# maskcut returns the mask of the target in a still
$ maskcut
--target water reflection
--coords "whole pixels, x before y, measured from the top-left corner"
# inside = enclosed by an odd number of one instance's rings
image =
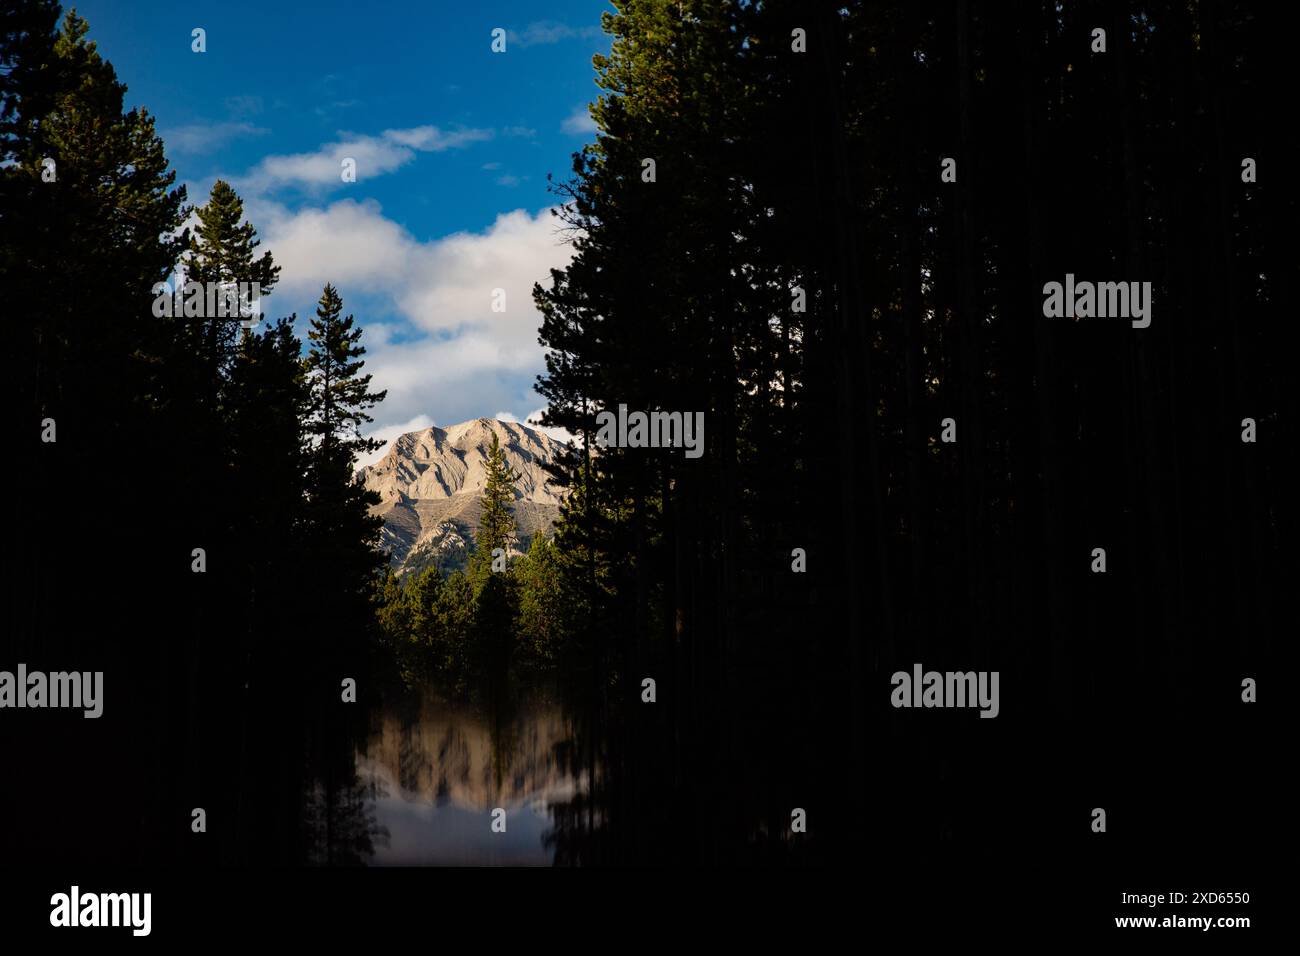
[[[556,862],[555,823],[563,808],[581,802],[590,785],[590,774],[565,758],[573,731],[556,699],[544,691],[497,697],[483,704],[454,703],[428,689],[385,706],[375,715],[367,745],[357,754],[357,778],[367,800],[364,813],[387,838],[374,841],[368,862],[375,865],[550,865]],[[491,811],[498,806],[506,810],[506,832],[491,832]]]

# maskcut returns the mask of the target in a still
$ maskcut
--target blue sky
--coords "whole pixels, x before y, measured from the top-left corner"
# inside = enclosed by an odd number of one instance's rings
[[[546,176],[568,177],[572,153],[595,134],[585,106],[598,95],[590,58],[610,46],[599,25],[604,0],[552,0],[546,2],[281,3],[91,0],[77,4],[101,50],[128,88],[127,104],[151,111],[191,202],[202,202],[216,177],[228,179],[245,199],[245,211],[282,267],[281,283],[262,305],[268,317],[298,313],[301,336],[325,281],[333,282],[364,329],[368,369],[390,397],[376,412],[373,434],[388,439],[405,430],[496,414],[525,420],[544,404],[531,387],[543,364],[530,288],[571,255],[546,210],[558,200],[547,191]],[[507,30],[506,52],[491,52],[493,28]],[[342,159],[356,160],[356,183],[341,181]],[[192,52],[192,29],[206,30],[206,53]],[[505,289],[505,313],[491,311],[493,289]]]

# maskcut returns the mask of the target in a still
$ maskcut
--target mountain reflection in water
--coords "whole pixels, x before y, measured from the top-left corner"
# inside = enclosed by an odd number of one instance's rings
[[[590,773],[571,767],[566,757],[571,731],[558,702],[536,692],[507,707],[452,703],[427,689],[410,698],[389,704],[375,715],[366,748],[357,754],[357,773],[367,800],[367,814],[386,837],[374,841],[371,865],[550,865],[555,862],[554,815],[556,808],[571,804],[589,789]],[[506,832],[492,831],[492,809],[499,807],[506,811]]]

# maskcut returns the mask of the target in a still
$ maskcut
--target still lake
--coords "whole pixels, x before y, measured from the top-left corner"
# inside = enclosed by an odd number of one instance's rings
[[[368,742],[356,755],[357,774],[376,833],[370,866],[477,865],[543,866],[555,863],[556,811],[582,797],[589,788],[590,772],[573,768],[570,761],[572,729],[556,697],[542,690],[523,693],[508,705],[497,707],[453,701],[428,687],[384,706],[373,715]],[[492,832],[493,808],[505,809],[505,832]]]

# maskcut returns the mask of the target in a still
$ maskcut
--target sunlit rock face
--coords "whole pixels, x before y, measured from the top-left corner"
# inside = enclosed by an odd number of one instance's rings
[[[554,460],[563,446],[543,433],[522,424],[481,418],[443,428],[432,427],[402,435],[393,441],[382,459],[360,470],[366,488],[379,494],[382,502],[372,510],[385,520],[381,544],[391,554],[393,566],[401,573],[435,564],[445,568],[461,565],[478,530],[481,498],[486,482],[486,464],[493,435],[497,437],[510,467],[516,472],[514,513],[522,550],[537,532],[548,532],[560,514],[561,490],[550,483],[544,465]]]

